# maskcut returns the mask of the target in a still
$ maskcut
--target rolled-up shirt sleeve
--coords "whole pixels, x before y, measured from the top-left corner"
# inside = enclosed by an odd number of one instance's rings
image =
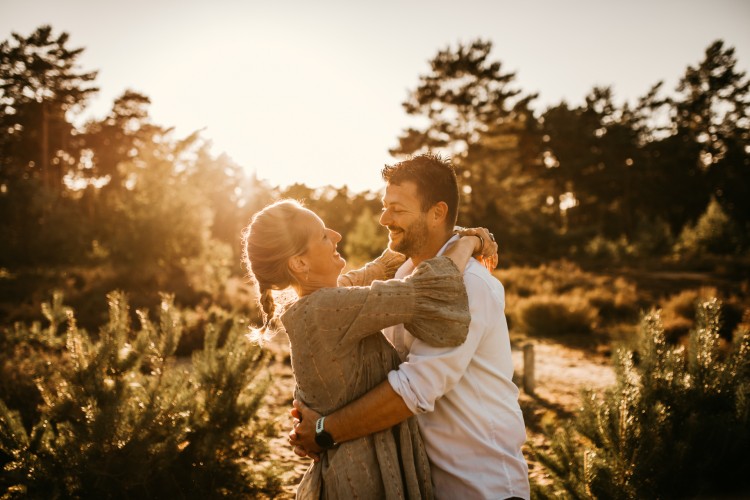
[[[467,290],[472,290],[468,295],[471,320],[466,341],[460,346],[448,348],[433,347],[415,338],[405,362],[400,365],[398,369],[389,372],[388,379],[394,391],[400,395],[409,409],[415,414],[434,411],[435,402],[455,387],[459,380],[463,377],[472,358],[488,328],[488,321],[497,321],[502,312],[504,305],[504,297],[498,297],[477,275],[465,273],[464,280]]]

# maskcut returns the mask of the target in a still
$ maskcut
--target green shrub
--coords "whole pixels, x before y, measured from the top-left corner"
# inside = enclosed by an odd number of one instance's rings
[[[566,296],[544,295],[536,295],[536,296],[520,300],[516,308],[516,319],[520,327],[528,334],[534,336],[553,336],[577,333],[589,333],[594,330],[596,319],[596,312],[583,297],[571,295]]]
[[[713,299],[702,303],[699,308],[697,327],[691,331],[687,347],[671,345],[666,341],[658,312],[644,316],[641,326],[640,346],[636,349],[620,349],[615,358],[616,384],[601,395],[587,394],[579,414],[566,428],[555,430],[548,429],[552,442],[549,453],[536,449],[534,453],[547,470],[552,482],[549,486],[535,485],[535,495],[540,498],[601,498],[622,499],[645,498],[697,498],[731,496],[741,497],[750,494],[750,456],[747,452],[750,447],[750,330],[737,330],[733,344],[728,349],[718,334],[721,321],[719,300]]]
[[[632,246],[634,253],[641,257],[660,255],[667,255],[671,252],[675,242],[675,238],[669,225],[664,219],[658,217],[654,219],[643,217],[637,221]]]
[[[686,224],[683,229],[674,248],[675,253],[682,256],[692,257],[705,254],[726,255],[737,253],[739,246],[739,231],[736,225],[715,198],[712,198],[705,211],[694,225]]]
[[[0,334],[0,399],[19,412],[26,429],[30,429],[33,423],[38,417],[38,407],[42,402],[42,393],[39,388],[41,384],[51,389],[58,374],[68,366],[68,358],[61,353],[65,340],[60,336],[58,331],[65,322],[68,309],[62,305],[62,293],[54,292],[52,302],[42,304],[42,314],[49,326],[43,328],[41,322],[33,322],[29,328],[19,323],[10,328],[3,329]]]
[[[596,260],[604,260],[618,262],[627,257],[633,256],[635,252],[634,247],[628,243],[627,239],[623,236],[616,240],[609,239],[601,235],[597,235],[587,242],[584,248],[584,253],[588,258]]]
[[[42,400],[30,431],[24,425],[19,410],[0,400],[0,495],[4,498],[133,498],[202,498],[229,497],[246,498],[262,493],[273,496],[280,490],[276,471],[264,463],[268,451],[264,443],[271,428],[255,416],[269,380],[257,376],[266,365],[266,355],[246,339],[247,324],[241,319],[218,317],[205,325],[205,348],[194,353],[190,367],[174,358],[183,326],[169,296],[163,298],[157,322],[152,322],[145,312],[139,311],[140,327],[136,330],[131,325],[128,303],[122,293],[109,294],[109,322],[102,327],[96,340],[76,326],[73,312],[62,307],[60,301],[50,306],[49,317],[67,316],[67,329],[58,326],[42,330],[20,326],[2,333],[7,343],[42,336],[48,344],[63,341],[70,366],[60,368],[59,376],[46,384],[36,384]],[[225,332],[225,342],[219,345],[219,332]]]

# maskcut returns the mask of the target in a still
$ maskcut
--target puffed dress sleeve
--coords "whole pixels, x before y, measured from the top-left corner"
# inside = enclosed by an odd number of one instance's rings
[[[467,295],[461,273],[450,258],[440,256],[420,263],[412,274],[400,280],[375,281],[368,287],[345,287],[321,289],[298,302],[295,306],[303,306],[305,318],[299,318],[316,326],[324,343],[332,347],[343,347],[357,343],[364,337],[379,332],[384,328],[402,323],[416,337],[431,345],[438,347],[450,347],[462,344],[466,338],[470,321]]]
[[[341,275],[338,280],[338,285],[343,287],[360,286],[367,286],[376,280],[387,280],[393,278],[397,270],[406,260],[406,256],[386,248],[381,255],[361,268],[349,272]]]

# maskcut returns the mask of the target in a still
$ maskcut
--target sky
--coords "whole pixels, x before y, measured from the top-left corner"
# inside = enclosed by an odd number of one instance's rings
[[[353,192],[381,189],[380,168],[397,160],[389,155],[403,129],[414,123],[401,106],[438,51],[480,38],[493,42],[492,61],[501,61],[503,72],[516,72],[515,86],[523,92],[540,94],[531,107],[538,112],[563,101],[579,106],[594,86],[613,86],[616,103],[634,102],[662,79],[667,90],[673,90],[686,68],[702,60],[706,48],[718,38],[735,49],[739,69],[750,73],[750,0],[632,0],[625,2],[594,0],[541,1],[469,0],[431,0],[359,2],[351,0],[219,0],[198,2],[191,0],[0,0],[0,40],[6,40],[12,32],[27,36],[42,24],[52,25],[54,33],[69,32],[68,48],[86,47],[79,60],[81,70],[98,70],[99,92],[86,109],[84,118],[103,118],[116,98],[129,88],[151,98],[150,113],[155,124],[174,127],[177,138],[198,130],[213,144],[214,154],[225,153],[243,168],[274,185],[285,186],[299,181],[311,187],[347,185]]]

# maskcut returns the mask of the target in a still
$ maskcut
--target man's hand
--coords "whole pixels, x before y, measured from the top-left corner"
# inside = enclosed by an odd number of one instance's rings
[[[289,443],[294,448],[294,453],[301,457],[310,457],[316,462],[320,460],[320,453],[322,450],[315,442],[315,423],[322,416],[305,405],[302,401],[294,400],[294,407],[290,412],[293,418],[293,429],[289,433]]]

